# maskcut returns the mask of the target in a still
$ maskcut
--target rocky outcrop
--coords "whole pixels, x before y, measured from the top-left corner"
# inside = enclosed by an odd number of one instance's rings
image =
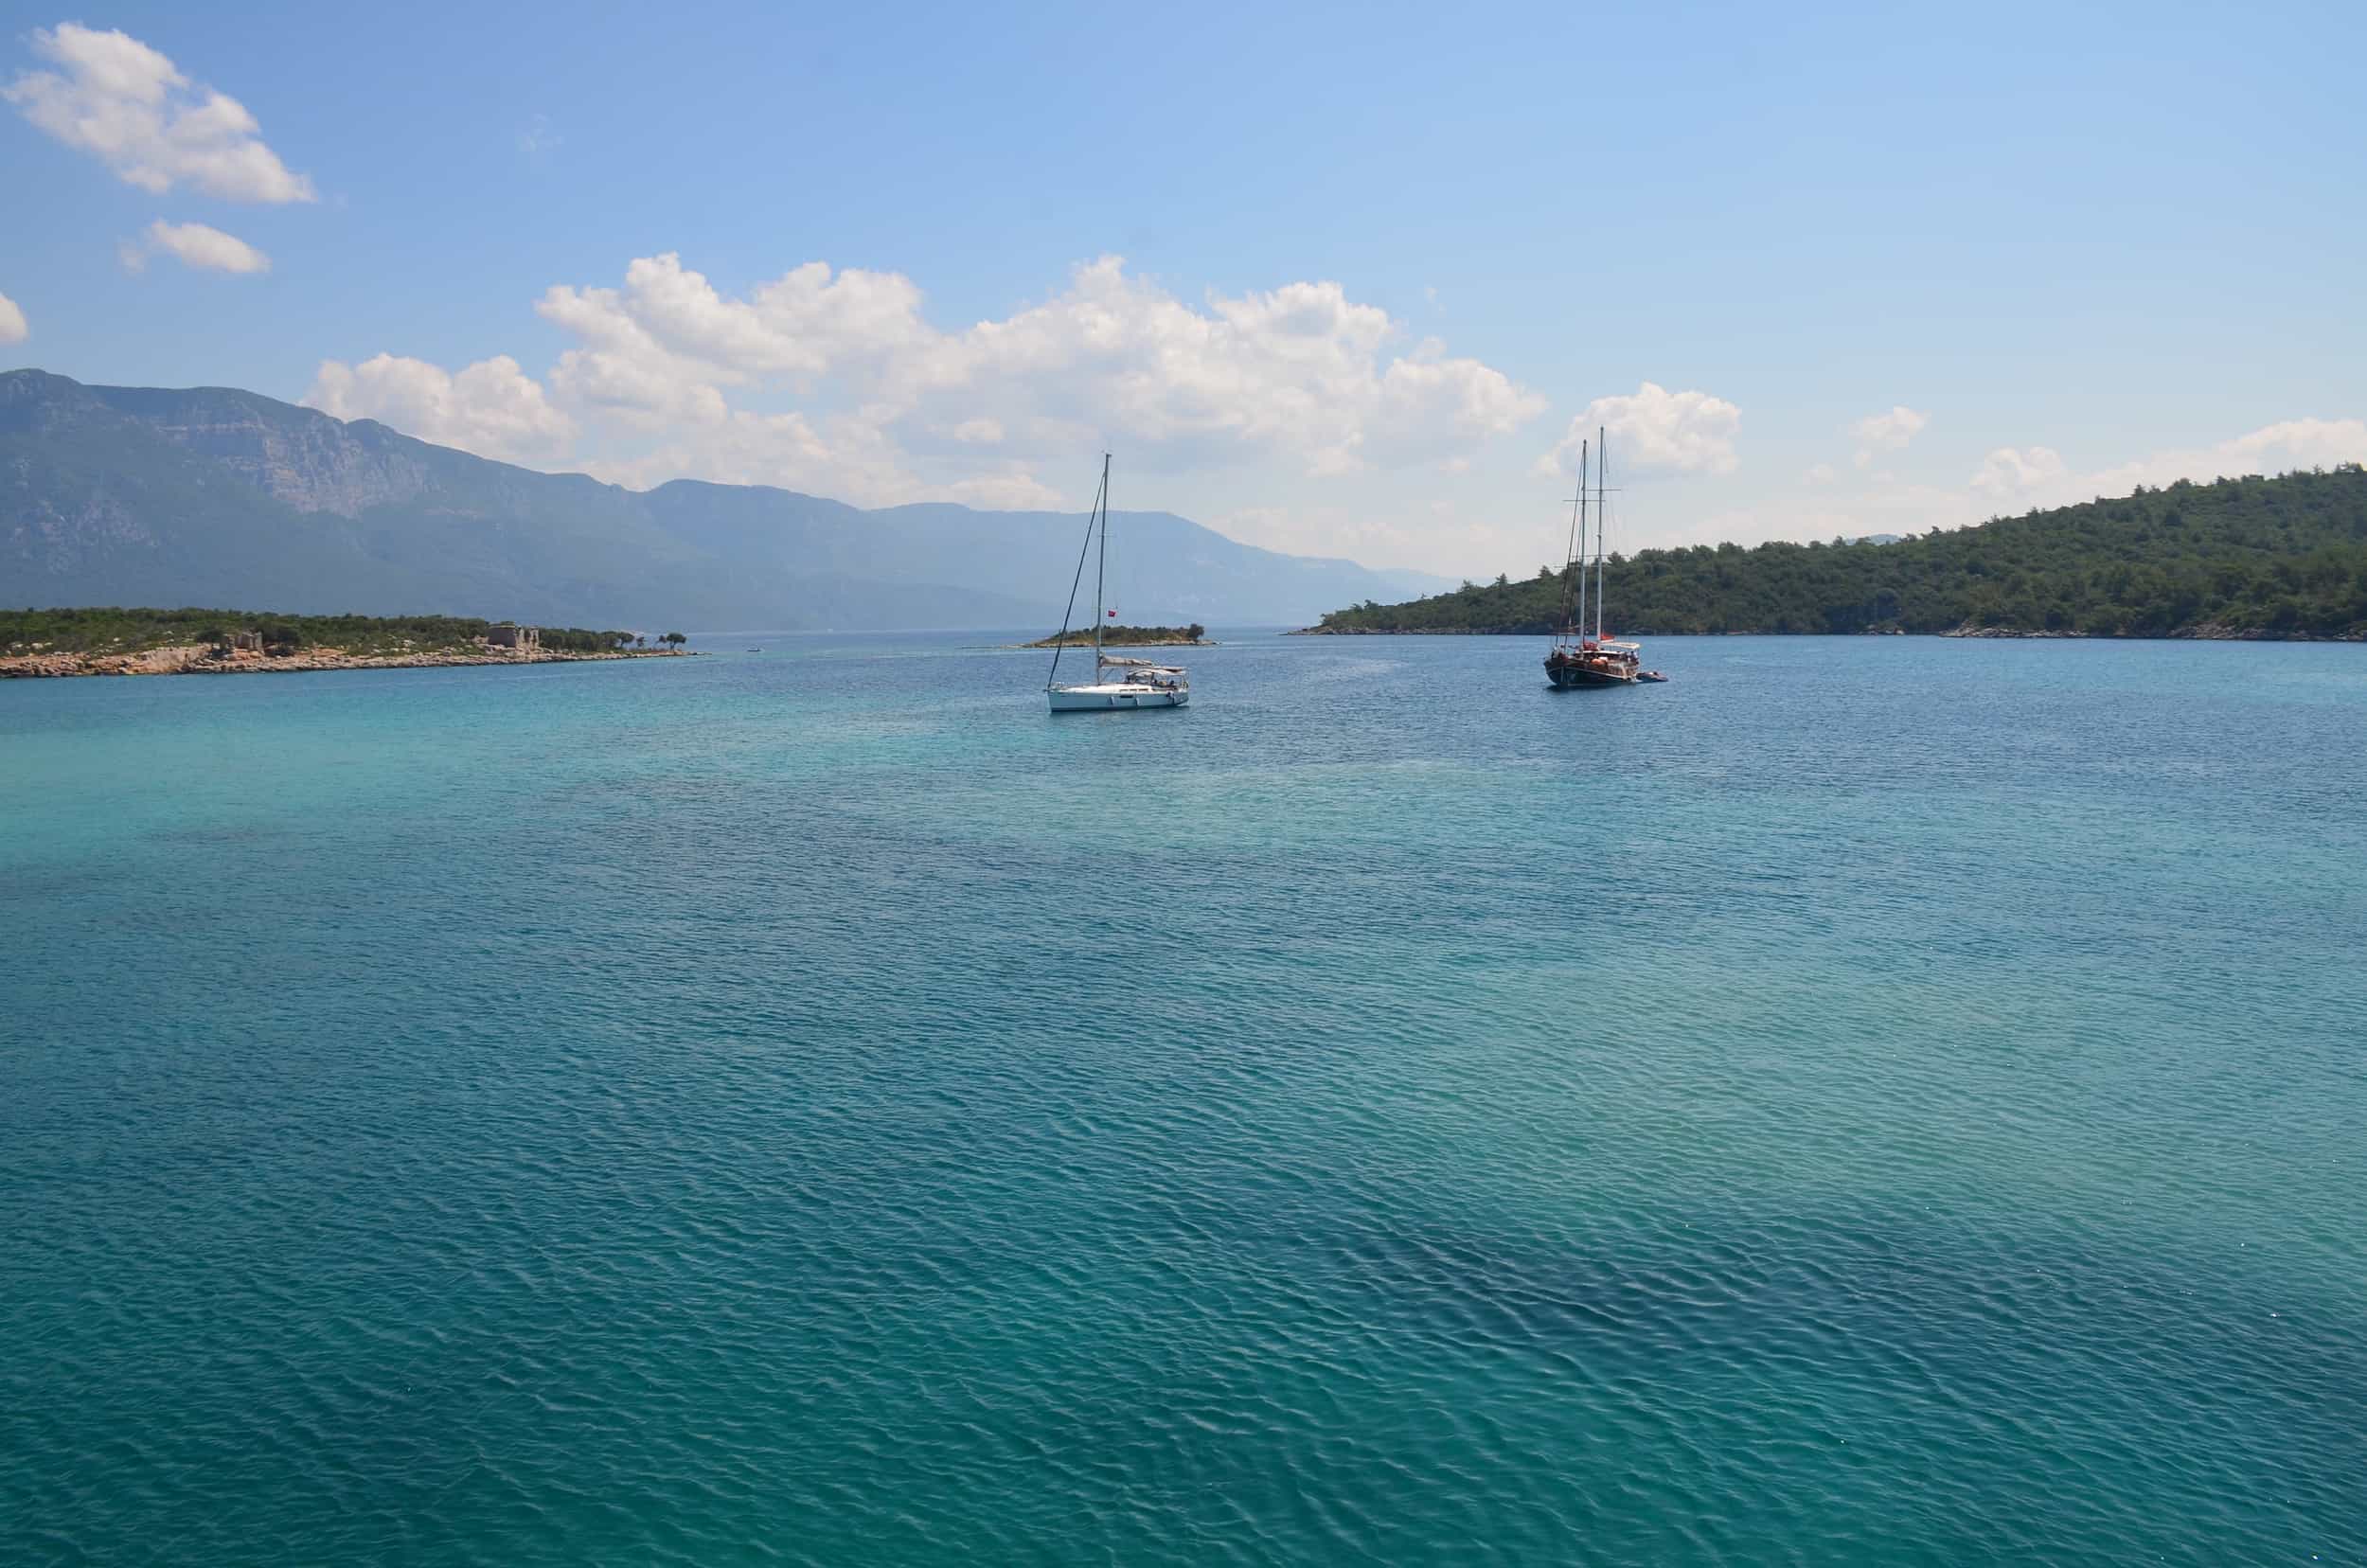
[[[2025,630],[2002,626],[1977,626],[1968,622],[1937,633],[1948,638],[1993,639],[2077,639],[2087,634],[2066,630]]]

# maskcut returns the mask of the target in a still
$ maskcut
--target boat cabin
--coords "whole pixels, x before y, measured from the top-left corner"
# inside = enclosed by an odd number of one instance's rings
[[[1104,654],[1098,661],[1103,669],[1118,671],[1114,678],[1123,683],[1148,686],[1163,691],[1177,691],[1188,687],[1187,671],[1182,667],[1162,666],[1144,659]]]

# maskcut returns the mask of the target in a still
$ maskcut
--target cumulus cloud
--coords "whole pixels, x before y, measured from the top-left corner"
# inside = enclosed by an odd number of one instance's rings
[[[512,457],[552,448],[561,428],[589,438],[575,461],[602,477],[635,486],[681,476],[787,486],[874,504],[943,497],[1001,506],[1055,505],[1038,465],[1121,442],[1138,464],[1201,469],[1280,458],[1318,476],[1433,465],[1455,472],[1478,445],[1540,414],[1544,401],[1492,367],[1410,334],[1386,311],[1350,299],[1337,282],[1305,282],[1189,304],[1107,257],[1075,268],[1064,289],[1006,316],[950,330],[928,320],[920,288],[902,274],[807,263],[742,292],[726,290],[667,252],[631,262],[619,286],[558,285],[544,292],[535,311],[571,337],[542,387],[504,359],[507,417],[489,422],[447,388],[468,377],[385,356],[357,368],[329,362],[309,401],[331,411],[365,412],[419,435]]]
[[[1855,421],[1848,427],[1848,433],[1859,445],[1854,458],[1855,466],[1861,469],[1868,467],[1877,453],[1903,449],[1927,426],[1930,416],[1903,405],[1895,405],[1887,412],[1865,417]]]
[[[0,294],[0,345],[8,345],[25,341],[29,334],[28,325],[21,308],[6,294]]]
[[[1542,401],[1494,369],[1426,339],[1395,356],[1386,350],[1402,330],[1382,310],[1350,301],[1337,283],[1292,283],[1272,292],[1188,305],[1106,258],[1077,268],[1065,291],[1006,317],[947,332],[924,318],[921,290],[902,275],[809,263],[734,298],[670,254],[632,261],[621,289],[553,287],[537,311],[578,339],[553,368],[552,388],[564,400],[642,423],[723,419],[726,389],[781,386],[858,405],[874,422],[948,430],[960,444],[1002,444],[1036,456],[1122,437],[1136,444],[1233,443],[1285,453],[1317,474],[1424,461],[1514,427],[1542,410]]]
[[[1974,490],[1995,505],[2045,508],[2091,498],[2129,493],[2140,485],[2158,488],[2181,479],[2203,482],[2216,479],[2367,461],[2367,420],[2305,418],[2273,423],[2208,447],[2170,449],[2093,472],[2075,472],[2058,453],[2047,447],[1998,448],[1988,454],[1970,480]]]
[[[957,478],[931,479],[917,472],[911,455],[876,425],[857,416],[811,416],[796,411],[769,415],[736,409],[712,425],[683,427],[655,446],[630,457],[593,456],[581,466],[596,477],[634,489],[647,489],[682,476],[720,483],[773,486],[872,507],[947,500],[990,509],[1041,509],[1065,507],[1068,499],[1041,480],[1029,464],[1010,458],[966,468]]]
[[[426,362],[383,353],[357,365],[325,360],[302,402],[339,419],[373,419],[417,437],[502,460],[527,463],[562,456],[577,434],[572,419],[548,402],[543,389],[506,355],[476,363],[454,374]]]
[[[1301,282],[1194,306],[1125,271],[1121,258],[1108,256],[1076,269],[1062,293],[1003,320],[932,338],[889,366],[886,393],[919,402],[975,400],[1025,409],[1055,449],[1083,432],[1199,451],[1246,448],[1297,461],[1309,474],[1343,474],[1436,460],[1515,428],[1542,412],[1544,401],[1477,360],[1452,357],[1434,337],[1394,354],[1404,331],[1383,310],[1351,300],[1338,282]]]
[[[266,254],[233,236],[202,223],[170,224],[160,219],[151,223],[137,241],[124,242],[118,253],[127,269],[141,271],[150,256],[169,253],[191,268],[244,275],[269,271],[271,263]]]
[[[2204,481],[2221,476],[2267,473],[2367,460],[2367,420],[2305,418],[2269,424],[2207,449],[2168,451],[2104,472],[2094,477],[2109,486],[2104,494],[2140,483],[2158,487],[2180,478]]]
[[[121,32],[63,23],[54,29],[36,29],[29,40],[35,52],[59,69],[27,71],[1,92],[35,127],[66,145],[96,155],[126,182],[158,195],[185,181],[207,194],[236,201],[277,204],[315,200],[310,179],[291,172],[260,137],[258,122],[240,103],[220,92],[190,81],[166,55]]]
[[[901,276],[809,263],[756,288],[747,299],[730,299],[671,252],[630,263],[622,289],[553,286],[537,305],[538,312],[577,338],[582,346],[566,351],[553,371],[553,387],[570,399],[600,408],[657,418],[721,416],[723,386],[749,386],[774,376],[808,383],[836,368],[865,364],[918,342],[928,334],[918,316],[919,291]]]
[[[2069,469],[2059,453],[2048,447],[2035,446],[2025,449],[1997,448],[1987,454],[1969,481],[1975,490],[1993,497],[2008,498],[2054,484],[2065,476]]]
[[[691,477],[718,483],[774,486],[868,506],[949,498],[910,476],[903,454],[877,427],[845,417],[728,410],[715,422],[673,427],[659,443],[627,458],[597,454],[581,464],[594,476],[634,489],[647,489],[675,478]]]
[[[1994,448],[1960,488],[1903,482],[1877,470],[1842,500],[1820,493],[1763,496],[1745,506],[1695,519],[1654,519],[1651,543],[1679,544],[1825,539],[1879,533],[1918,534],[1934,527],[1960,528],[1997,515],[2127,494],[2141,485],[2156,489],[2183,478],[2197,481],[2367,461],[2367,419],[2300,419],[2274,423],[2209,446],[2161,451],[2141,458],[2093,470],[2078,469],[2054,447]]]
[[[1032,510],[1057,509],[1065,505],[1065,498],[1021,465],[1011,464],[1002,471],[957,481],[944,488],[943,498],[984,509]]]
[[[1596,399],[1572,421],[1562,439],[1535,467],[1539,475],[1576,473],[1581,442],[1592,439],[1599,428],[1608,431],[1620,472],[1628,474],[1727,474],[1735,471],[1738,461],[1734,443],[1741,411],[1732,402],[1697,389],[1674,393],[1646,381],[1635,394]]]

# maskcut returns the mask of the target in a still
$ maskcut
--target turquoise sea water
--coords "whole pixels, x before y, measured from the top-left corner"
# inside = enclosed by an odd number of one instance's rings
[[[929,637],[729,639],[719,657],[632,665],[0,685],[0,1558],[16,1562],[1600,1563],[2359,1562],[2367,1540],[2367,649],[1752,638],[1654,642],[1666,687],[1549,694],[1529,641],[1241,637],[1194,657],[1195,705],[1179,713],[1046,718],[1039,659]]]

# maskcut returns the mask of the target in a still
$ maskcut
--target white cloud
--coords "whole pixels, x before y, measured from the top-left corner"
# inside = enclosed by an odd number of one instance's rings
[[[2069,469],[2058,452],[2041,445],[2025,449],[1999,448],[1991,451],[1968,481],[1973,489],[1984,495],[2005,499],[2051,486],[2063,479]]]
[[[2207,482],[2214,478],[2367,461],[2367,419],[2302,419],[2272,424],[2207,447],[2162,451],[2136,460],[2092,471],[2076,470],[2057,450],[2044,446],[1993,449],[1962,488],[1902,481],[1878,469],[1842,496],[1770,494],[1748,505],[1692,517],[1655,513],[1646,543],[1656,545],[1813,540],[1883,533],[1916,535],[1934,527],[1960,528],[1997,515],[2127,494],[2140,485],[2162,487],[2182,478]],[[1622,543],[1614,518],[1613,547]]]
[[[1007,458],[950,480],[931,480],[915,472],[909,455],[874,425],[852,417],[734,411],[715,424],[685,429],[676,437],[629,459],[593,458],[583,464],[585,471],[604,480],[642,490],[685,475],[719,483],[773,486],[870,507],[951,500],[987,509],[1042,509],[1065,508],[1069,499],[1041,481],[1028,463]]]
[[[291,172],[260,137],[257,120],[241,104],[220,92],[193,83],[162,53],[118,30],[99,31],[71,22],[31,33],[32,49],[62,70],[27,71],[1,93],[36,127],[62,143],[100,158],[124,181],[159,195],[184,180],[209,195],[261,204],[314,201],[310,179]]]
[[[25,341],[29,334],[28,325],[21,308],[6,294],[0,294],[0,346]]]
[[[1535,467],[1539,475],[1576,473],[1581,441],[1591,440],[1598,429],[1608,430],[1619,472],[1628,474],[1727,474],[1735,471],[1738,461],[1734,443],[1741,413],[1735,404],[1696,389],[1672,394],[1654,383],[1644,382],[1635,394],[1596,399],[1572,421],[1562,439]]]
[[[675,478],[691,477],[718,483],[774,486],[868,507],[946,497],[907,477],[902,454],[875,428],[843,418],[810,418],[800,410],[768,415],[739,409],[711,423],[678,428],[658,445],[630,458],[594,457],[582,465],[595,477],[644,490]]]
[[[1777,539],[1800,543],[1860,536],[1868,530],[1865,512],[1854,507],[1845,510],[1819,504],[1793,505],[1778,500],[1768,504],[1733,508],[1654,527],[1649,538],[1638,541],[1636,547],[1677,547],[1731,543],[1753,544]],[[1620,547],[1614,526],[1613,548]]]
[[[342,419],[373,419],[419,438],[507,461],[528,462],[564,456],[577,434],[572,419],[547,402],[543,386],[525,375],[515,361],[504,355],[474,364],[454,374],[422,361],[383,353],[358,365],[325,360],[302,402]]]
[[[2268,425],[2206,449],[2166,451],[2091,476],[2104,494],[2127,491],[2138,484],[2162,486],[2181,478],[2205,482],[2221,476],[2269,473],[2351,462],[2367,462],[2367,420],[2305,418]]]
[[[1543,401],[1476,360],[1452,358],[1432,338],[1393,358],[1386,350],[1403,330],[1383,310],[1351,301],[1337,282],[1300,282],[1194,307],[1126,271],[1120,258],[1108,257],[1076,268],[1064,292],[1006,318],[950,334],[930,333],[906,342],[878,368],[877,389],[892,405],[981,404],[1025,413],[1017,430],[1041,454],[1122,437],[1137,452],[1147,445],[1213,455],[1244,449],[1294,460],[1309,474],[1336,475],[1439,459],[1516,427],[1542,410]]]
[[[561,393],[596,405],[667,416],[689,406],[715,407],[721,386],[749,386],[771,375],[808,379],[918,342],[928,333],[918,317],[919,291],[901,276],[847,269],[835,275],[826,263],[810,263],[758,287],[748,300],[727,299],[704,276],[683,266],[677,254],[669,253],[631,262],[622,290],[553,286],[536,311],[586,345],[564,353],[552,378]]]
[[[1859,469],[1868,468],[1877,453],[1904,449],[1929,424],[1930,416],[1903,405],[1895,405],[1887,412],[1860,419],[1850,425],[1847,432],[1859,445],[1853,461]]]
[[[1828,463],[1820,462],[1810,467],[1806,472],[1805,477],[1810,484],[1830,484],[1837,477],[1835,469]]]
[[[1543,402],[1494,369],[1426,339],[1393,358],[1385,349],[1403,330],[1382,310],[1351,302],[1337,283],[1292,283],[1272,292],[1187,305],[1108,258],[1076,268],[1066,291],[1007,317],[945,332],[924,319],[920,289],[904,276],[808,263],[735,299],[670,253],[632,262],[622,289],[553,287],[537,311],[579,339],[553,369],[552,387],[563,400],[647,425],[694,413],[714,422],[729,389],[782,388],[854,405],[874,424],[950,430],[962,444],[1006,444],[1037,458],[1123,437],[1131,447],[1255,448],[1293,456],[1311,473],[1343,473],[1445,457],[1534,417]]]
[[[2367,461],[2367,420],[2305,418],[2273,423],[2205,448],[2163,450],[2135,460],[2087,472],[2074,472],[2059,454],[2047,447],[2000,448],[1989,453],[1970,481],[1974,489],[1997,506],[2043,508],[2128,493],[2140,485],[2158,488],[2182,479],[2199,481]]]
[[[137,241],[126,241],[117,251],[127,269],[139,272],[152,254],[170,254],[191,268],[239,274],[268,272],[271,262],[264,253],[229,234],[202,223],[170,224],[159,219],[151,223]]]
[[[1004,472],[987,474],[954,482],[945,488],[945,497],[982,509],[1037,510],[1059,509],[1067,505],[1065,497],[1016,463]]]
[[[1400,508],[1385,509],[1367,505],[1319,503],[1283,507],[1257,506],[1214,511],[1196,519],[1228,537],[1288,553],[1365,562],[1399,562],[1419,558],[1436,561],[1441,576],[1480,576],[1483,563],[1531,561],[1528,571],[1549,555],[1558,559],[1564,541],[1555,529],[1505,524],[1498,517],[1464,517],[1451,501],[1436,500],[1416,507],[1410,499]],[[1510,566],[1491,566],[1483,574],[1488,578]]]
[[[329,361],[308,401],[335,413],[370,415],[423,437],[506,457],[560,456],[614,482],[644,486],[677,477],[779,485],[873,505],[936,498],[1014,508],[1059,505],[1043,465],[1121,443],[1136,470],[1214,472],[1279,458],[1317,476],[1428,466],[1461,473],[1477,447],[1540,413],[1544,401],[1477,360],[1454,357],[1434,337],[1414,341],[1385,311],[1350,300],[1338,283],[1304,282],[1190,306],[1108,257],[1076,268],[1063,291],[1004,317],[948,331],[925,319],[921,290],[903,275],[810,263],[735,294],[667,253],[632,261],[619,288],[555,285],[536,303],[537,313],[573,337],[542,386],[502,359],[452,377],[436,366],[383,355],[357,368]],[[502,398],[462,397],[463,382],[498,365]]]

